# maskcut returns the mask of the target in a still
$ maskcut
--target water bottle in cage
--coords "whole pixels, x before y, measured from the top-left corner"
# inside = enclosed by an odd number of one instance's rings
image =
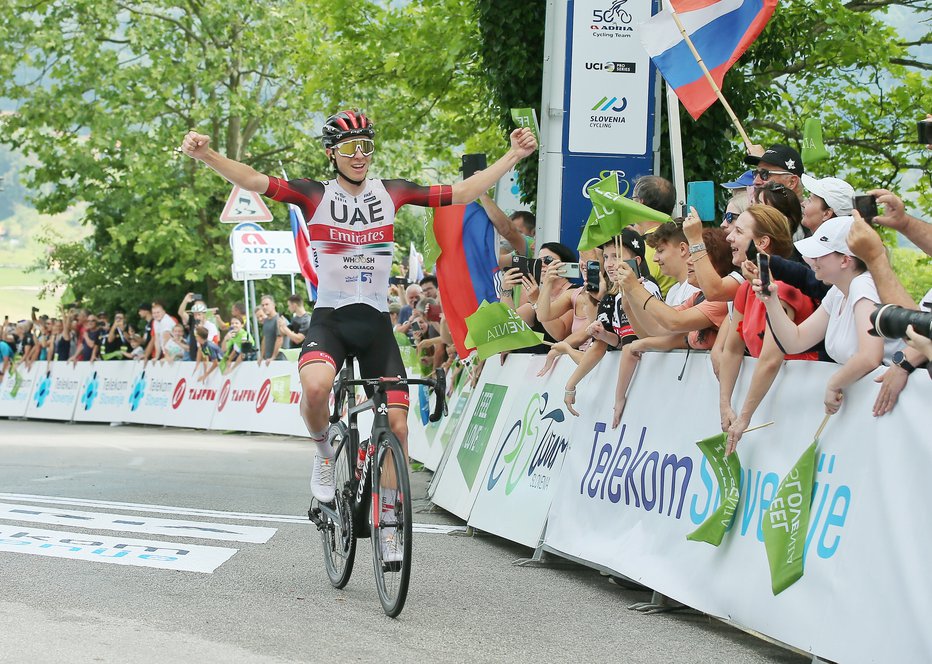
[[[366,459],[367,453],[366,447],[361,444],[358,450],[357,462],[355,472],[355,476],[357,480],[361,480],[362,472]]]

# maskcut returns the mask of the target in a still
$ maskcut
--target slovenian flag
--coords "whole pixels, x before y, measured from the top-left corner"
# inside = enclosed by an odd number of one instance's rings
[[[316,302],[317,296],[318,277],[312,257],[312,251],[307,226],[300,208],[293,204],[289,204],[289,215],[295,242],[297,260],[302,274],[304,276],[308,292],[308,297],[311,302]]]
[[[435,268],[439,284],[443,311],[460,358],[467,358],[471,349],[465,343],[467,332],[466,318],[476,312],[483,301],[498,302],[495,282],[499,267],[493,226],[483,207],[474,202],[465,206],[459,205],[446,206],[434,210],[433,229],[434,235],[441,252]]]
[[[697,51],[717,84],[721,88],[724,75],[761,33],[775,10],[778,0],[670,0],[672,5]],[[701,69],[675,22],[671,13],[664,9],[642,25],[641,39],[649,55],[692,117],[696,119],[717,100],[716,94]]]

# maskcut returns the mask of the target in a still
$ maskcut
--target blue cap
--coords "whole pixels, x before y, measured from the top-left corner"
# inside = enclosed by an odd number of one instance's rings
[[[730,182],[722,183],[721,186],[728,189],[737,189],[754,185],[754,176],[752,170],[747,170],[734,181]]]

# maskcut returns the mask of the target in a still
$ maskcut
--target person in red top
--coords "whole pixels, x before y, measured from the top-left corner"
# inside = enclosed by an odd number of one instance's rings
[[[719,371],[720,389],[720,409],[722,430],[727,433],[726,455],[733,452],[750,422],[757,408],[769,389],[785,359],[818,360],[818,353],[813,351],[787,356],[774,339],[767,325],[765,308],[752,291],[749,282],[744,281],[735,295],[733,316],[724,347]],[[758,252],[786,257],[792,255],[793,245],[788,221],[784,215],[774,208],[764,205],[752,205],[735,220],[727,239],[731,245],[734,265],[741,266],[747,261],[746,252],[752,241]],[[779,282],[779,299],[789,318],[797,324],[809,317],[816,308],[814,302],[794,287]],[[758,360],[755,364],[751,383],[740,410],[736,412],[732,406],[733,393],[746,350]]]
[[[314,497],[327,504],[334,499],[332,459],[334,452],[327,440],[328,403],[335,377],[347,355],[357,356],[363,377],[404,375],[404,366],[393,336],[386,302],[394,245],[393,226],[396,210],[406,204],[434,207],[473,202],[521,160],[533,153],[538,146],[530,129],[516,129],[510,136],[510,149],[493,165],[454,185],[421,186],[404,180],[384,180],[367,177],[375,148],[375,127],[365,114],[355,109],[337,112],[325,121],[322,133],[323,146],[334,172],[333,178],[323,182],[307,179],[287,181],[260,173],[209,148],[209,136],[192,131],[183,138],[181,152],[200,161],[238,187],[302,207],[319,276],[318,299],[298,362],[303,394],[300,410],[317,449],[311,484]],[[404,447],[407,443],[407,390],[388,395],[390,426]]]

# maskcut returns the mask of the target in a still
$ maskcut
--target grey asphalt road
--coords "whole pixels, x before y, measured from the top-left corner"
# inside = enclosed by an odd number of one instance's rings
[[[332,590],[324,572],[316,530],[306,524],[236,520],[155,512],[144,516],[278,528],[266,544],[217,541],[94,530],[24,522],[19,525],[97,537],[120,535],[239,549],[211,574],[115,565],[0,551],[0,662],[322,662],[326,661],[525,662],[600,661],[635,662],[804,662],[808,660],[711,619],[690,612],[648,616],[626,610],[627,605],[650,598],[647,593],[621,589],[591,570],[522,568],[512,563],[531,554],[527,549],[493,537],[416,533],[413,579],[406,607],[397,621],[383,616],[374,587],[368,541],[361,541],[354,575],[345,591]],[[306,510],[311,453],[306,442],[294,439],[144,427],[67,424],[0,420],[0,492],[263,514],[299,515]],[[463,524],[442,512],[426,512],[427,500],[420,498],[416,523]],[[72,506],[61,504],[59,508],[110,514],[144,514],[118,506]],[[425,496],[429,473],[414,473],[414,496]],[[29,500],[0,497],[0,502],[27,504]]]

